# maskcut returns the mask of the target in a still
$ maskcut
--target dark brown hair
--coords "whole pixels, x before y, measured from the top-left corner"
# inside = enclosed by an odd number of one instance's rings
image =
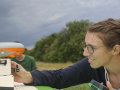
[[[99,37],[103,42],[103,43],[107,48],[112,49],[114,45],[119,44],[120,44],[120,21],[112,19],[113,18],[109,18],[109,19],[99,22],[93,25],[88,28],[87,32],[96,33],[101,33],[97,35],[99,36]]]

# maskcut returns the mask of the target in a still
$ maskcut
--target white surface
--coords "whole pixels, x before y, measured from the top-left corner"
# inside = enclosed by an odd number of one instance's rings
[[[39,90],[33,86],[27,86],[22,83],[18,83],[14,82],[14,86],[15,84],[14,89],[15,90]]]
[[[21,86],[25,84],[21,83],[14,82],[15,87],[16,86]]]
[[[9,76],[0,76],[0,87],[14,87],[14,80],[12,75],[7,75]]]
[[[3,60],[7,60],[7,64],[5,65],[0,64],[0,76],[6,75],[10,75],[11,73],[11,60],[9,59],[0,59],[2,61]]]
[[[12,42],[0,42],[0,48],[24,48],[24,45],[20,43]]]
[[[38,90],[38,89],[32,86],[16,86],[15,85],[14,90]]]

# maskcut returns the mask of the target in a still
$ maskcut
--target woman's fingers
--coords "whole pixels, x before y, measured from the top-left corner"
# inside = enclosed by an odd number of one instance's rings
[[[19,64],[15,63],[17,62],[11,61],[11,68],[16,68],[23,69],[23,67]]]
[[[11,61],[11,68],[16,68],[17,63],[13,61]]]
[[[108,80],[107,82],[107,88],[108,86],[109,90],[113,90],[113,88],[110,82]]]
[[[103,85],[103,82],[100,83]]]

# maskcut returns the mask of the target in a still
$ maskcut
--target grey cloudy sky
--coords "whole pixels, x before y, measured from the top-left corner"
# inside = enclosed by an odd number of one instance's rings
[[[22,42],[25,46],[26,47],[30,47],[35,45],[36,41],[40,40],[40,38],[44,37],[52,33],[58,32],[64,27],[66,23],[71,21],[84,19],[88,19],[91,21],[95,22],[103,20],[109,18],[120,19],[120,0],[0,0],[0,42],[17,41],[18,41]]]

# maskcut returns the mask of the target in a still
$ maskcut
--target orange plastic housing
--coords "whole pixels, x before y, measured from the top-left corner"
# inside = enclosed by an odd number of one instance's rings
[[[20,54],[24,53],[25,49],[24,50],[24,45],[20,43],[12,42],[0,42],[0,58],[9,57],[7,58],[11,57],[15,57],[17,55],[22,55]]]
[[[14,56],[19,55],[23,53],[24,53],[25,49],[23,48],[0,48],[0,51],[11,51],[13,53],[9,54],[8,53],[8,57],[16,57]]]

